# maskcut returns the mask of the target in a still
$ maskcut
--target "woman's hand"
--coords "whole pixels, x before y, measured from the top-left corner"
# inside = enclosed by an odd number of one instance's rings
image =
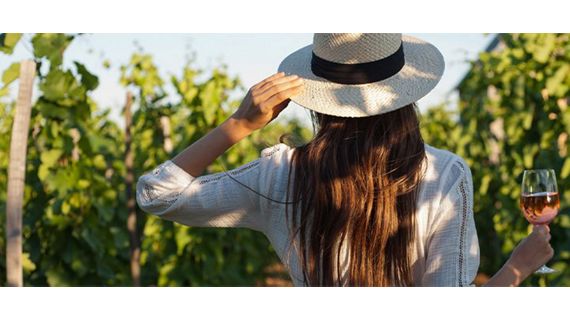
[[[529,236],[519,243],[512,253],[508,261],[484,286],[517,286],[541,266],[551,259],[554,253],[552,248],[549,243],[551,237],[548,226],[534,226],[533,231]]]
[[[237,111],[219,126],[202,137],[172,159],[175,164],[194,177],[200,175],[213,161],[230,147],[256,130],[263,127],[277,116],[287,105],[290,97],[298,93],[301,89],[302,81],[296,76],[285,77],[283,73],[278,73],[262,81],[251,88]]]
[[[519,243],[512,253],[507,263],[511,267],[521,272],[522,277],[526,278],[529,275],[550,260],[553,256],[554,252],[549,242],[551,238],[548,225],[538,225],[533,227],[533,231],[529,236]]]
[[[255,85],[250,89],[236,112],[230,117],[246,129],[252,132],[262,128],[278,116],[281,111],[285,109],[289,102],[291,97],[299,93],[302,89],[302,80],[295,75],[287,76],[281,72],[269,77]]]

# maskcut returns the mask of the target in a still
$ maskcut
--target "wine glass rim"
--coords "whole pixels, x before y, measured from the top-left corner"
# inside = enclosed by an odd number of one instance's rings
[[[528,196],[543,195],[558,195],[558,191],[541,191],[539,192],[521,192],[521,196]]]
[[[525,169],[524,172],[530,172],[545,171],[554,171],[554,169],[543,169],[540,168],[536,169]]]

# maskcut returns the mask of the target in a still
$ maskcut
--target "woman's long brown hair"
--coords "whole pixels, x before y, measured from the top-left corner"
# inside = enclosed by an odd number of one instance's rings
[[[316,134],[310,142],[295,149],[289,173],[287,203],[293,203],[290,217],[288,204],[285,212],[292,223],[292,239],[299,235],[298,251],[305,284],[309,286],[406,286],[412,283],[411,258],[412,245],[415,235],[415,216],[419,186],[423,175],[422,166],[425,156],[424,144],[419,129],[419,122],[414,103],[391,112],[375,116],[360,118],[345,118],[316,113],[312,113]],[[343,243],[347,243],[348,259],[347,273],[342,276],[343,266],[341,251]],[[291,181],[293,184],[291,202],[289,193]]]

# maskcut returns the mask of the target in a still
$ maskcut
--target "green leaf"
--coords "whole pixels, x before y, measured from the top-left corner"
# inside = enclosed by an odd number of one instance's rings
[[[48,176],[50,172],[49,167],[43,164],[39,166],[38,173],[38,177],[42,182],[45,181]]]
[[[524,166],[529,169],[533,167],[534,161],[535,156],[538,150],[538,146],[536,145],[529,145],[524,147],[523,162]]]
[[[78,257],[76,256],[78,255],[74,254],[70,265],[73,271],[77,272],[80,276],[86,274],[89,270],[90,269],[82,257]]]
[[[0,88],[0,97],[4,97],[4,96],[8,95],[9,91],[9,88],[5,86]]]
[[[74,193],[69,199],[69,204],[75,208],[80,208],[81,204],[81,199],[79,194],[78,193]]]
[[[176,232],[175,240],[176,240],[177,249],[177,253],[178,255],[182,255],[186,246],[191,242],[192,238],[190,234],[188,232],[188,228],[186,227],[177,227]]]
[[[49,269],[45,271],[46,280],[47,280],[49,286],[54,287],[66,286],[68,284],[65,276],[65,272],[59,267],[53,269]]]
[[[481,181],[480,191],[479,189],[481,195],[485,195],[487,193],[489,185],[491,181],[491,176],[489,175],[484,175]]]
[[[37,108],[39,109],[41,114],[46,118],[58,119],[62,120],[67,118],[69,114],[68,108],[65,108],[53,103],[47,101],[42,99],[40,99],[37,104]]]
[[[559,67],[553,76],[549,77],[546,82],[546,88],[550,94],[554,94],[558,96],[563,96],[569,88],[567,84],[570,77],[570,64],[567,63]]]
[[[62,213],[65,214],[65,215],[69,213],[71,208],[68,202],[64,201],[62,204],[61,209]]]
[[[529,110],[529,112],[523,113],[522,116],[522,126],[524,129],[528,129],[531,127],[533,119],[533,111],[535,110]]]
[[[564,163],[562,167],[560,175],[562,179],[563,179],[567,178],[570,174],[570,158],[567,158],[564,162]]]
[[[84,179],[80,179],[77,183],[77,187],[80,189],[84,189],[88,188],[91,184],[89,180]]]
[[[89,91],[93,90],[98,87],[99,83],[98,77],[89,72],[84,65],[78,62],[73,62],[76,66],[78,72],[81,76],[81,81]]]
[[[50,68],[51,70],[55,69],[61,65],[63,61],[63,54],[65,50],[73,38],[73,36],[68,36],[64,34],[58,33],[52,33],[40,34],[35,35],[32,40],[32,42],[34,49],[34,53],[35,57],[40,58],[47,58],[50,62]]]
[[[5,87],[6,86],[7,86],[15,80],[18,79],[20,70],[20,64],[21,63],[17,62],[16,63],[12,63],[4,72],[2,76],[2,81]]]
[[[127,232],[122,228],[114,227],[110,227],[110,231],[113,236],[114,243],[117,248],[127,248],[129,245],[129,239],[127,235]]]
[[[30,254],[26,252],[22,253],[22,267],[24,271],[24,272],[28,273],[33,271],[36,269],[36,265],[30,260]]]
[[[63,151],[59,149],[53,149],[51,150],[45,151],[41,154],[40,158],[43,165],[49,168],[54,166],[54,164],[58,161],[60,157],[63,153]]]
[[[202,101],[202,108],[205,121],[209,125],[213,125],[215,120],[215,115],[217,110],[220,106],[220,93],[217,87],[215,82],[209,81],[203,88],[201,94],[200,92],[200,97]]]
[[[44,94],[44,99],[57,103],[58,105],[70,107],[79,104],[80,101],[84,101],[85,99],[86,88],[80,85],[70,71],[54,70],[48,74],[44,80],[40,84],[40,89]]]
[[[75,187],[75,184],[78,178],[77,175],[77,170],[73,169],[65,168],[60,168],[48,177],[50,179],[43,179],[43,182],[46,188],[49,192],[57,191],[59,197],[66,197],[68,191]],[[72,201],[69,203],[73,205]]]
[[[98,154],[100,155],[96,155],[93,159],[93,164],[95,167],[96,168],[100,170],[105,169],[107,165],[106,164],[105,158],[102,155]]]
[[[551,57],[552,51],[555,47],[555,36],[551,34],[544,34],[540,35],[542,39],[542,43],[534,45],[532,50],[533,54],[535,60],[541,63],[547,63]],[[537,40],[539,39],[534,39]]]
[[[20,39],[22,35],[21,33],[0,33],[0,52],[2,52],[6,54],[12,54],[15,47]]]
[[[110,279],[114,277],[116,275],[115,274],[111,268],[104,262],[106,261],[100,261],[97,265],[97,274],[104,279]]]
[[[102,197],[107,199],[110,200],[116,199],[117,195],[117,192],[114,190],[110,189],[103,191]]]
[[[101,239],[99,239],[91,229],[90,227],[86,226],[81,233],[82,240],[83,239],[84,239],[94,252],[98,252],[103,253],[103,248],[102,244]]]

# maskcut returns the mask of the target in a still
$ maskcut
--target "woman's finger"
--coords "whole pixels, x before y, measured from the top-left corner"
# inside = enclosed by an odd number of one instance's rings
[[[294,75],[291,75],[287,76],[275,78],[265,83],[257,89],[260,91],[260,94],[263,95],[265,91],[269,90],[272,87],[289,81],[293,81],[299,78],[298,76]]]
[[[258,90],[260,88],[267,83],[275,79],[277,79],[283,77],[284,77],[285,73],[283,72],[279,72],[277,73],[272,75],[266,78],[252,87],[252,89]]]
[[[290,99],[286,99],[286,100],[278,104],[273,108],[274,114],[278,114],[282,112],[288,105],[290,101]]]
[[[302,85],[296,85],[298,86],[291,87],[285,90],[276,93],[267,100],[264,104],[270,108],[273,108],[283,102],[295,95],[299,93],[302,89]]]
[[[301,79],[294,79],[296,80],[282,82],[282,83],[274,85],[262,93],[259,97],[262,101],[266,101],[268,100],[275,95],[287,90],[291,88],[298,87],[302,86],[303,83]]]
[[[534,224],[533,231],[536,232],[541,235],[544,235],[549,232],[548,231],[544,225],[535,225]]]
[[[553,257],[554,253],[554,252],[553,248],[549,245],[547,251],[547,253],[549,257],[549,259]]]

